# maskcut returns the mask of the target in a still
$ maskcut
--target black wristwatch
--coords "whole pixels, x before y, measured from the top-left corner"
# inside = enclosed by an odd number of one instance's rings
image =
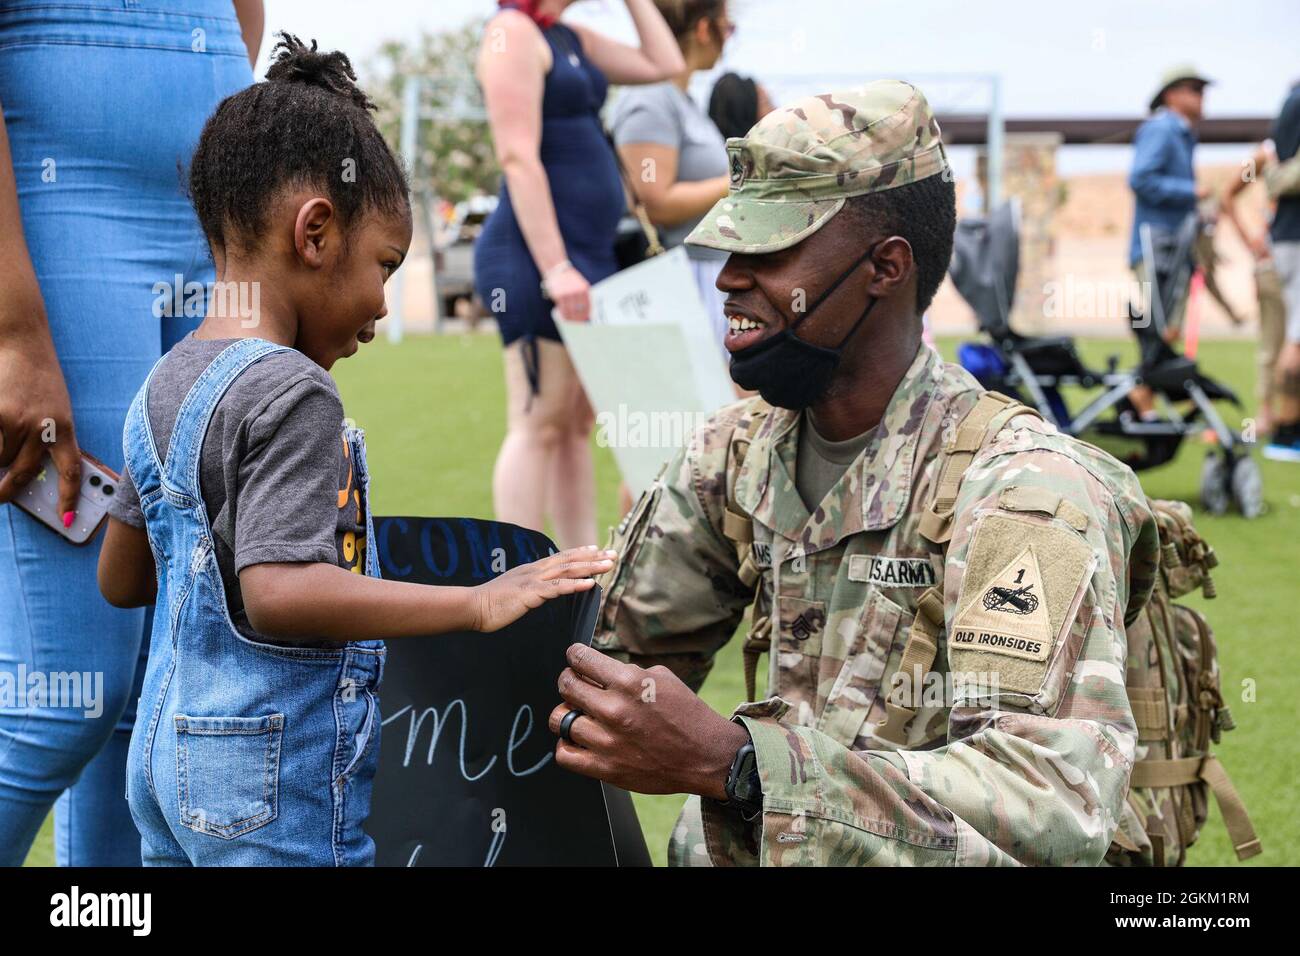
[[[747,819],[751,819],[762,811],[762,788],[757,764],[754,744],[751,739],[739,749],[731,765],[725,786],[726,800],[724,805],[737,810]]]

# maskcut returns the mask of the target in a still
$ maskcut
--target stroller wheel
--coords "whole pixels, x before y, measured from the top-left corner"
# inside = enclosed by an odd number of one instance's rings
[[[1261,472],[1256,461],[1250,455],[1246,454],[1236,459],[1233,465],[1231,475],[1232,497],[1240,513],[1247,518],[1255,518],[1264,512],[1264,504]]]
[[[1229,473],[1227,463],[1221,455],[1211,451],[1206,457],[1202,470],[1201,481],[1201,499],[1203,507],[1208,513],[1218,516],[1226,514],[1231,504],[1231,497],[1229,487]]]

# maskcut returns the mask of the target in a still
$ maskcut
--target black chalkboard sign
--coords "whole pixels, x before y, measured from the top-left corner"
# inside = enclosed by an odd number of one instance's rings
[[[382,866],[649,865],[649,857],[628,793],[560,769],[553,760],[555,740],[545,722],[559,699],[556,683],[569,644],[591,640],[599,599],[598,587],[589,591],[553,600],[494,634],[463,633],[391,641],[381,692],[383,721],[380,757],[367,829],[376,844],[376,864]],[[466,518],[379,517],[375,522],[375,546],[384,578],[429,584],[471,586],[557,550],[545,535],[509,524]]]

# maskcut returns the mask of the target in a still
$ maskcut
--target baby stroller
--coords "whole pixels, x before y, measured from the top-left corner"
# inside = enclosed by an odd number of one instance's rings
[[[965,219],[958,224],[953,259],[949,272],[958,291],[975,311],[981,329],[993,344],[963,344],[958,351],[959,362],[984,385],[1031,405],[1063,431],[1092,442],[1139,471],[1170,462],[1185,438],[1211,429],[1218,440],[1202,467],[1201,502],[1209,513],[1224,514],[1233,503],[1248,518],[1263,511],[1262,481],[1258,467],[1239,434],[1228,426],[1213,403],[1225,400],[1240,408],[1240,399],[1228,388],[1201,372],[1195,361],[1177,353],[1162,337],[1167,321],[1188,293],[1194,265],[1191,251],[1201,224],[1193,214],[1176,233],[1154,234],[1145,228],[1140,238],[1148,276],[1155,276],[1148,309],[1130,302],[1129,323],[1138,338],[1140,357],[1137,367],[1121,372],[1118,357],[1110,356],[1105,372],[1086,366],[1070,336],[1027,337],[1010,329],[1009,319],[1019,267],[1018,205],[1013,201],[1000,206],[990,217]],[[1155,393],[1160,419],[1143,421],[1128,397],[1135,386],[1146,385]],[[1063,385],[1102,391],[1075,414],[1070,411],[1061,392]]]

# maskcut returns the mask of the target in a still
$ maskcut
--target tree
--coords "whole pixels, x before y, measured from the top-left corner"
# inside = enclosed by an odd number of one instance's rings
[[[425,115],[432,112],[435,118],[421,122],[415,168],[409,171],[413,190],[430,188],[440,197],[454,203],[480,193],[495,193],[500,175],[474,67],[484,24],[478,19],[457,30],[432,34],[424,33],[410,42],[387,41],[364,68],[364,87],[378,106],[377,123],[395,151],[399,145],[404,85],[409,77],[418,76],[422,83],[422,104]]]

